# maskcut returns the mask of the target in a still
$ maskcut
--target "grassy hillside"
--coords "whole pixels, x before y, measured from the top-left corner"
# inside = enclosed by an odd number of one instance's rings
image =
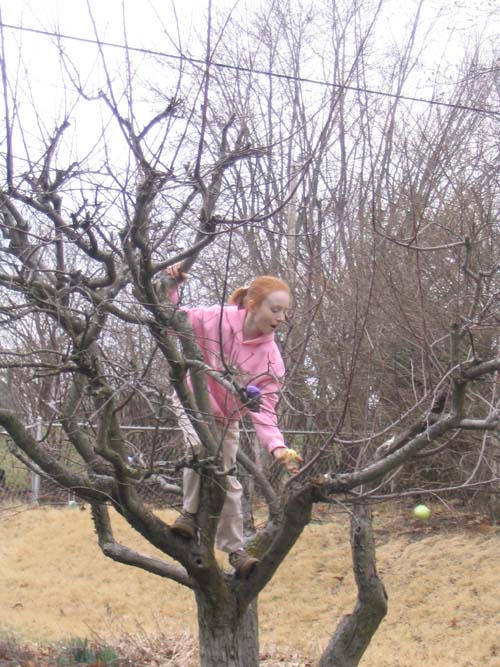
[[[454,514],[436,506],[429,522],[414,521],[409,508],[380,508],[375,515],[379,568],[389,596],[389,612],[362,663],[367,667],[414,667],[423,663],[436,667],[500,667],[500,599],[498,581],[500,566],[500,530],[473,516]],[[161,633],[177,637],[186,632],[195,634],[196,612],[192,594],[174,583],[106,559],[98,550],[88,510],[44,508],[10,512],[0,509],[0,627],[4,635],[12,631],[20,639],[47,643],[76,636],[109,639],[128,633]],[[352,609],[356,595],[351,568],[348,523],[345,515],[318,513],[316,522],[309,526],[282,568],[260,597],[261,637],[263,655],[277,647],[282,655],[297,656],[282,665],[304,665],[318,657],[340,617]],[[116,538],[152,554],[154,550],[116,516]],[[166,520],[174,515],[164,512]]]

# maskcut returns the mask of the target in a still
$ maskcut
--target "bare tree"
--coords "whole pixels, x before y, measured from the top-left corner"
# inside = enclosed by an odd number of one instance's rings
[[[198,606],[201,665],[258,665],[257,599],[308,524],[315,502],[343,502],[352,514],[351,543],[359,599],[352,614],[343,619],[321,657],[321,666],[356,666],[386,612],[387,598],[376,570],[369,501],[382,497],[388,477],[446,448],[463,433],[479,434],[479,452],[463,483],[471,483],[497,426],[498,343],[490,328],[497,325],[498,271],[494,217],[497,203],[493,152],[484,160],[485,123],[459,109],[437,121],[419,115],[410,138],[404,128],[406,108],[392,99],[385,108],[362,95],[368,47],[379,6],[345,9],[325,3],[320,14],[290,5],[260,17],[258,54],[271,70],[281,58],[294,74],[277,95],[274,79],[242,78],[242,61],[235,57],[237,94],[212,63],[215,47],[232,28],[208,29],[205,61],[193,75],[180,68],[168,76],[169,90],[150,117],[137,102],[140,66],[126,50],[123,81],[113,77],[95,26],[102,81],[94,90],[82,81],[68,54],[61,53],[71,112],[98,107],[104,120],[88,143],[96,149],[86,155],[72,153],[70,113],[61,116],[48,133],[39,115],[37,142],[31,139],[5,50],[1,58],[5,125],[0,203],[2,236],[0,283],[3,298],[0,367],[29,381],[36,392],[15,397],[6,380],[0,385],[0,420],[25,463],[90,503],[100,547],[107,557],[175,581],[193,590]],[[242,396],[235,376],[208,367],[193,340],[185,313],[167,299],[164,269],[180,261],[203,276],[214,275],[214,285],[200,287],[197,297],[224,296],[237,272],[271,271],[292,279],[297,297],[294,327],[284,342],[291,374],[284,392],[287,423],[328,432],[322,438],[303,439],[307,461],[298,475],[271,484],[252,457],[241,455],[240,462],[255,479],[269,510],[265,525],[248,543],[260,563],[247,580],[223,570],[214,557],[214,538],[225,492],[225,478],[204,379],[208,373],[237,396]],[[178,491],[171,475],[194,464],[202,473],[199,541],[184,541],[144,503],[141,493],[153,478],[170,493]],[[135,459],[124,428],[133,416],[155,426],[170,418],[168,393],[175,390],[204,447],[201,460],[166,452],[154,443],[144,456]],[[331,26],[335,57],[331,61],[335,89],[310,102],[299,82],[302,57],[310,53],[326,16]],[[71,466],[32,435],[29,423],[38,415],[61,423],[74,455]],[[178,564],[135,551],[113,538],[112,508],[150,543]],[[414,62],[415,21],[404,55],[391,72],[400,90]],[[470,168],[471,134],[481,146]],[[483,85],[462,91],[463,96],[484,95]],[[498,484],[498,470],[480,481]]]

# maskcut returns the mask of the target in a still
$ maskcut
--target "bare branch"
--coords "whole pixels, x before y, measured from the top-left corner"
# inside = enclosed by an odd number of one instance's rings
[[[114,538],[107,508],[103,504],[92,503],[92,515],[95,527],[98,537],[99,545],[104,554],[113,560],[130,566],[139,568],[154,574],[171,579],[189,588],[193,588],[193,583],[186,571],[182,568],[178,567],[154,557],[138,552],[116,542]]]

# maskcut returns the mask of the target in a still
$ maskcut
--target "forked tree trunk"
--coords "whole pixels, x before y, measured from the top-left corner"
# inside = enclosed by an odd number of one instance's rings
[[[200,659],[200,667],[259,667],[259,644],[257,602],[256,598],[241,614],[238,608],[238,601],[234,598],[224,604],[219,603],[215,605],[201,592],[197,592],[196,596],[198,612]]]
[[[387,596],[382,582],[378,576],[376,568],[375,548],[372,529],[371,509],[366,505],[359,504],[353,508],[353,513],[351,519],[351,541],[353,565],[358,591],[358,599],[353,613],[344,617],[340,622],[321,658],[319,667],[357,667],[373,636],[387,612]]]

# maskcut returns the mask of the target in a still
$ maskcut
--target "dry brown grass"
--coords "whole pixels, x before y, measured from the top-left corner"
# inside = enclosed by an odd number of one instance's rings
[[[176,584],[141,571],[120,565],[103,557],[96,544],[88,511],[46,508],[12,514],[0,513],[0,629],[15,632],[21,639],[42,642],[58,641],[72,637],[97,637],[103,641],[127,643],[130,651],[134,642],[153,645],[156,638],[179,638],[191,654],[163,664],[196,665],[192,637],[195,633],[196,613],[192,594]],[[372,667],[412,667],[424,663],[438,667],[500,667],[500,599],[497,580],[500,569],[500,530],[467,515],[451,515],[436,507],[431,520],[423,524],[412,519],[408,508],[379,509],[376,518],[379,568],[389,595],[389,612],[361,664]],[[351,567],[347,517],[334,515],[310,525],[278,573],[260,597],[262,665],[305,665],[317,658],[342,614],[350,613],[356,597]],[[116,517],[116,537],[145,551],[143,540],[120,519]],[[167,520],[173,516],[166,512],[159,513]]]

